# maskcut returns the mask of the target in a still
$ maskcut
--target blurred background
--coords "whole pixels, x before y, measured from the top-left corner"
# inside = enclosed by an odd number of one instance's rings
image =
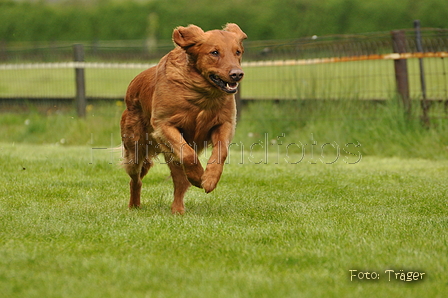
[[[266,132],[274,137],[282,134],[294,141],[308,142],[311,134],[322,143],[359,144],[358,149],[364,154],[396,156],[400,155],[436,158],[447,157],[448,139],[448,61],[448,25],[446,21],[447,0],[380,0],[376,1],[346,0],[234,0],[221,1],[201,0],[46,0],[0,0],[0,121],[5,141],[74,145],[119,143],[119,117],[124,108],[122,100],[130,80],[143,70],[153,65],[172,48],[171,35],[174,27],[195,24],[206,30],[217,29],[229,22],[237,23],[249,37],[245,42],[244,69],[246,74],[239,93],[239,122],[236,139],[263,143]],[[413,22],[418,18],[422,27],[419,42]],[[81,73],[83,82],[81,89],[77,81]],[[77,100],[85,100],[80,112]]]
[[[201,0],[37,0],[0,0],[0,15],[1,22],[0,35],[2,42],[74,41],[131,40],[154,39],[163,41],[170,40],[172,31],[176,26],[194,23],[205,30],[216,29],[228,22],[238,23],[253,40],[289,39],[317,35],[350,34],[391,30],[409,27],[412,20],[420,19],[424,27],[447,28],[446,15],[448,4],[445,0],[398,0],[394,1],[382,0],[373,1],[351,0],[229,0],[223,1]]]

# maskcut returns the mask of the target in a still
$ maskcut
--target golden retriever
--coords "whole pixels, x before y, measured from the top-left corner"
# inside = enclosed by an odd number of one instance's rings
[[[213,30],[205,32],[198,26],[178,27],[173,31],[172,37],[176,47],[161,59],[157,65],[142,72],[133,79],[128,87],[125,99],[126,107],[121,119],[121,132],[124,154],[123,166],[130,177],[130,195],[129,208],[139,207],[142,183],[142,179],[153,165],[158,154],[163,154],[170,171],[174,186],[174,200],[171,206],[172,213],[184,214],[185,209],[183,199],[186,191],[192,185],[204,189],[207,194],[215,189],[223,171],[223,166],[228,153],[228,148],[234,133],[236,122],[236,108],[234,95],[244,74],[241,68],[241,61],[244,50],[242,42],[247,36],[238,25],[230,23],[221,30]],[[204,171],[197,155],[210,144],[212,148],[211,154]]]

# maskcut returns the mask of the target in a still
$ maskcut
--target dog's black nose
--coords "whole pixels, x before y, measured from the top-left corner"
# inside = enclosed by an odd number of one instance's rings
[[[229,74],[231,79],[236,82],[240,81],[243,77],[244,76],[244,72],[240,69],[232,69]]]

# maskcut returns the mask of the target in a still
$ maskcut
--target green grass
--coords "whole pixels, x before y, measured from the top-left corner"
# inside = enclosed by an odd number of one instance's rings
[[[94,148],[111,148],[120,144],[119,122],[123,103],[89,105],[86,119],[77,118],[74,111],[56,108],[48,109],[45,114],[33,108],[23,113],[1,113],[0,122],[3,136],[0,148],[0,291],[5,297],[373,297],[442,297],[446,291],[448,207],[446,181],[448,166],[448,126],[442,104],[431,107],[431,127],[427,130],[419,124],[417,108],[408,120],[395,100],[380,104],[349,101],[294,101],[277,104],[270,102],[255,102],[243,107],[229,160],[218,188],[208,195],[193,187],[186,196],[187,213],[183,216],[172,216],[169,209],[172,198],[172,186],[166,166],[157,165],[144,180],[142,210],[127,210],[129,178],[119,166],[120,152]],[[389,281],[385,270],[425,272],[424,280],[406,283],[394,279]],[[377,272],[380,276],[380,281],[350,280],[350,270]]]
[[[431,125],[429,129],[424,128],[420,122],[419,102],[413,102],[414,110],[409,120],[404,114],[397,100],[390,100],[386,103],[376,103],[352,100],[338,101],[287,101],[277,104],[270,101],[259,101],[250,103],[240,111],[241,118],[237,125],[236,135],[233,140],[232,148],[238,150],[279,152],[282,160],[289,153],[299,156],[303,150],[306,160],[311,158],[311,150],[319,159],[323,150],[323,155],[339,155],[341,159],[349,156],[355,160],[358,152],[364,156],[373,156],[434,159],[448,159],[448,117],[443,103],[433,104],[430,110]],[[41,107],[33,107],[27,112],[18,113],[10,112],[2,112],[0,119],[3,142],[37,144],[55,144],[64,146],[85,145],[102,148],[119,146],[121,141],[119,123],[124,106],[122,100],[109,104],[89,104],[86,119],[78,118],[74,110],[57,107],[51,107],[42,114]],[[333,159],[324,157],[325,162],[329,162]]]
[[[448,119],[443,104],[433,104],[430,110],[431,126],[428,130],[422,126],[420,120],[419,102],[413,102],[413,112],[409,118],[404,115],[402,107],[397,100],[391,100],[386,103],[375,103],[349,100],[347,101],[294,101],[277,104],[270,102],[254,102],[242,110],[241,119],[237,126],[235,142],[241,142],[247,147],[255,143],[260,144],[252,148],[260,150],[267,150],[263,146],[267,141],[269,150],[274,151],[278,148],[284,156],[288,145],[294,143],[299,146],[289,146],[296,151],[305,150],[306,159],[310,157],[312,149],[318,156],[324,149],[324,154],[332,153],[336,154],[339,147],[340,156],[347,156],[346,150],[352,153],[360,152],[364,156],[409,157],[429,159],[448,159]]]
[[[393,60],[375,60],[296,66],[257,67],[245,67],[245,78],[242,84],[242,97],[249,99],[379,99],[386,100],[394,96],[396,89]],[[0,70],[0,97],[75,97],[74,69],[33,69],[31,70]],[[86,94],[90,97],[105,97],[120,98],[124,97],[128,84],[142,69],[86,69]],[[448,77],[445,72],[448,67],[448,61],[440,58],[424,58],[427,89],[427,97],[433,99],[446,99],[448,95]],[[410,93],[412,98],[419,99],[421,95],[418,59],[408,59]]]
[[[117,165],[119,153],[110,154],[107,150],[92,150],[92,146],[72,146],[11,144],[0,143],[0,160],[2,167],[0,179],[0,291],[4,297],[302,297],[444,297],[447,289],[446,272],[448,268],[447,238],[448,218],[446,175],[448,168],[448,160],[366,157],[356,164],[347,164],[342,160],[330,165],[319,162],[313,164],[306,160],[294,165],[281,160],[276,165],[274,152],[266,165],[253,163],[266,157],[263,152],[253,152],[253,160],[245,159],[243,165],[235,160],[227,165],[218,189],[208,195],[193,187],[186,196],[187,213],[183,216],[172,216],[169,209],[172,189],[166,166],[157,165],[144,181],[142,210],[127,210],[128,177]],[[388,282],[387,269],[425,272],[424,280],[406,283],[394,279]],[[380,281],[350,280],[350,269],[380,273]],[[238,156],[240,151],[232,151],[233,157]]]
[[[1,114],[0,123],[3,129],[3,141],[22,143],[45,144],[72,145],[89,145],[102,147],[107,146],[113,147],[120,145],[121,140],[119,127],[120,123],[121,115],[124,109],[124,101],[119,101],[109,104],[87,105],[87,115],[86,119],[82,119],[78,118],[73,108],[61,106],[50,107],[43,112],[39,106],[30,106],[30,110],[22,113],[12,112],[5,112]]]

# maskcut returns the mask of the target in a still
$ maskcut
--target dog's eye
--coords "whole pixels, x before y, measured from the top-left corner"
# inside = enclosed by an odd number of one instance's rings
[[[216,51],[212,51],[210,54],[214,56],[219,56],[219,51],[215,50]]]
[[[237,56],[240,56],[241,55],[241,51],[237,50],[236,53]]]

